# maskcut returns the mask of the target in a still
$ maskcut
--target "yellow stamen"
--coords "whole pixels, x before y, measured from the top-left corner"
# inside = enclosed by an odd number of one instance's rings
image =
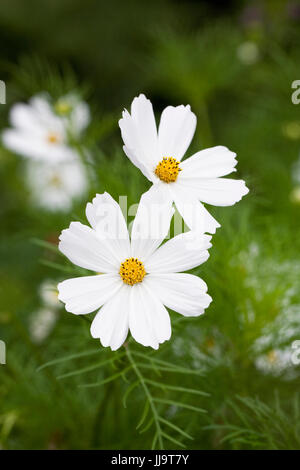
[[[59,175],[57,174],[53,174],[50,179],[49,182],[51,186],[58,188],[62,187],[62,181]]]
[[[66,101],[58,101],[54,106],[56,112],[60,115],[66,115],[70,113],[71,109],[72,109],[70,104]]]
[[[269,351],[267,355],[268,361],[272,364],[276,362],[277,360],[277,355],[276,351],[272,350],[270,351]]]
[[[146,274],[146,272],[143,263],[136,258],[131,257],[127,259],[122,263],[121,264],[119,273],[124,283],[132,286],[137,283],[142,282],[143,279]]]
[[[52,144],[54,144],[58,142],[59,140],[59,138],[57,134],[53,133],[49,133],[47,137],[47,141]]]
[[[179,166],[179,161],[172,157],[164,157],[158,164],[155,170],[155,174],[163,181],[167,183],[174,182],[177,180],[178,175],[181,170]]]

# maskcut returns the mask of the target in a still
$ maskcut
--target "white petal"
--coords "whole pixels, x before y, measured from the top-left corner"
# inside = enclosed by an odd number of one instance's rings
[[[145,268],[147,273],[170,273],[186,271],[195,267],[201,264],[207,260],[209,256],[208,250],[211,246],[210,240],[212,236],[199,234],[191,232],[187,232],[176,236],[165,243],[152,254],[147,261]]]
[[[24,131],[28,134],[29,133],[32,135],[40,135],[44,132],[44,128],[42,124],[38,119],[38,115],[32,107],[26,104],[18,103],[11,108],[9,117],[11,125],[19,130]]]
[[[110,245],[120,261],[122,261],[130,256],[130,245],[127,227],[125,220],[119,205],[106,191],[105,193],[96,195],[92,202],[87,204],[86,213],[87,218],[90,224],[97,232],[101,238],[110,241]]]
[[[182,179],[197,178],[213,178],[227,175],[234,171],[237,163],[236,154],[223,146],[218,146],[210,148],[198,152],[189,158],[181,162],[180,166],[182,170],[179,177]]]
[[[197,194],[198,199],[209,204],[220,206],[230,206],[241,200],[241,198],[249,192],[249,190],[246,186],[244,180],[237,180],[226,178],[193,178],[186,180],[181,180],[179,184],[183,191],[192,193],[193,194]]]
[[[163,184],[156,184],[151,187],[149,191],[142,196],[138,207],[137,213],[132,226],[131,241],[132,256],[139,258],[143,263],[150,256],[166,237],[169,231],[171,220],[175,210],[172,207],[172,202],[169,191],[167,186]]]
[[[97,314],[94,319],[91,326],[91,335],[95,338],[99,338],[103,346],[106,347],[110,346],[112,350],[117,350],[124,342],[128,333],[129,297],[132,287],[123,285],[116,295],[113,296],[101,309]]]
[[[181,105],[176,107],[170,106],[164,109],[161,117],[158,134],[160,157],[173,157],[180,161],[190,144],[194,134],[196,126],[196,116],[191,110],[189,105],[185,106]]]
[[[142,94],[133,99],[131,107],[131,116],[125,109],[119,123],[122,136],[126,149],[134,154],[136,159],[140,161],[145,167],[149,167],[154,169],[158,161],[158,145],[156,124],[151,102]]]
[[[91,120],[89,106],[84,102],[77,102],[79,103],[75,103],[75,106],[70,118],[71,120],[72,129],[75,134],[79,134],[85,130]]]
[[[53,119],[53,118],[57,119],[49,103],[49,101],[51,98],[47,93],[44,93],[36,95],[29,100],[29,107],[35,112],[39,119],[41,119],[44,121],[48,121],[49,123],[49,119]]]
[[[170,338],[171,334],[171,327],[169,315],[164,306],[143,283],[134,285],[131,290],[129,321],[129,327],[132,335],[135,340],[145,346],[150,346],[155,349],[158,349],[160,343],[162,343]]]
[[[65,123],[63,118],[57,116],[54,112],[49,102],[51,98],[47,99],[47,94],[41,94],[37,95],[30,99],[28,108],[29,107],[31,108],[40,124],[46,129],[59,134],[60,135],[65,135]]]
[[[197,195],[193,192],[191,188],[186,189],[182,184],[175,182],[171,189],[175,204],[185,223],[190,229],[198,233],[202,233],[206,232],[211,233],[215,233],[216,229],[220,227],[220,224],[216,221],[199,201]]]
[[[165,306],[185,316],[197,316],[203,314],[206,307],[208,307],[212,299],[207,293],[207,286],[204,281],[195,275],[183,273],[171,273],[167,274],[149,274],[146,279],[147,285],[158,297]]]
[[[112,250],[108,241],[100,238],[95,230],[78,222],[72,222],[69,228],[62,231],[60,238],[59,249],[64,254],[75,264],[83,268],[103,273],[115,273],[119,271],[120,262]]]
[[[155,175],[154,170],[155,167],[151,165],[152,166],[147,166],[143,160],[139,158],[139,154],[133,150],[128,148],[124,145],[123,148],[124,152],[129,159],[144,175],[148,180],[152,182],[156,182],[157,178]]]
[[[35,205],[51,210],[70,210],[74,198],[82,197],[86,192],[88,188],[88,183],[85,169],[79,161],[65,161],[53,164],[50,164],[42,161],[38,161],[30,159],[27,163],[25,173],[25,178],[31,191],[30,196]]]
[[[31,139],[28,139],[28,135],[26,132],[22,132],[12,129],[7,129],[2,132],[1,138],[2,136],[2,141],[4,146],[13,152],[18,154],[23,155],[30,157],[36,157],[37,150],[36,147]],[[38,149],[39,154],[41,149]]]
[[[102,274],[100,275],[88,276],[69,279],[58,284],[59,299],[66,304],[65,307],[67,311],[77,315],[80,314],[86,314],[92,312],[103,305],[106,302],[122,287],[122,280],[118,274]]]
[[[41,135],[35,136],[23,130],[22,131],[11,129],[5,129],[2,134],[2,139],[3,143],[7,148],[16,153],[30,158],[42,161],[46,161],[50,163],[54,163],[62,161],[73,161],[78,159],[78,156],[74,150],[65,145],[59,144],[49,144],[44,135],[40,136]]]

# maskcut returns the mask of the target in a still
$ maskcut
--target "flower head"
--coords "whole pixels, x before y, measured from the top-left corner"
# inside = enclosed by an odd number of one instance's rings
[[[148,193],[142,196],[132,228],[131,237],[129,236],[126,223],[119,206],[108,193],[96,195],[92,203],[87,204],[86,215],[91,227],[73,221],[69,228],[63,231],[60,237],[59,249],[75,264],[98,274],[65,280],[58,285],[59,299],[66,304],[66,310],[74,314],[86,314],[101,308],[95,317],[91,327],[92,336],[100,339],[103,346],[116,350],[124,343],[129,330],[136,341],[146,346],[150,346],[156,349],[171,336],[170,318],[166,306],[186,316],[199,316],[211,302],[206,285],[199,277],[181,272],[191,269],[207,260],[211,236],[189,232],[179,235],[162,244],[168,233],[171,219],[174,211],[169,204],[161,204],[159,196]]]
[[[219,206],[226,206],[233,205],[249,192],[243,180],[221,178],[235,171],[236,155],[225,147],[219,146],[200,151],[188,159],[181,161],[192,140],[196,126],[196,117],[189,106],[169,106],[163,111],[158,130],[157,130],[151,102],[142,94],[133,100],[131,107],[131,114],[124,110],[122,118],[119,122],[124,143],[124,151],[128,157],[154,185],[149,189],[150,194],[159,191],[163,201],[170,204],[175,203],[178,210],[189,228],[201,232],[206,231],[214,233],[219,224],[208,212],[204,207],[201,202]]]
[[[11,150],[28,157],[25,173],[25,177],[31,190],[31,198],[36,205],[52,210],[69,210],[75,197],[84,196],[88,185],[87,176],[77,152],[69,144],[69,135],[78,136],[87,125],[89,121],[89,113],[87,105],[73,95],[62,97],[53,107],[46,95],[39,95],[32,98],[28,104],[17,104],[11,108],[10,120],[13,127],[4,131],[2,135],[3,143]]]
[[[60,110],[63,105],[68,106],[70,110],[69,115],[56,112],[56,107],[51,105],[50,101],[46,95],[38,95],[30,99],[29,104],[15,104],[10,111],[10,121],[13,128],[4,130],[2,134],[2,139],[5,146],[11,150],[19,154],[32,159],[53,163],[73,160],[78,158],[77,153],[68,145],[68,133],[71,129],[73,135],[78,136],[81,131],[86,127],[89,121],[89,112],[86,104],[79,101],[75,102],[75,97],[61,97]]]

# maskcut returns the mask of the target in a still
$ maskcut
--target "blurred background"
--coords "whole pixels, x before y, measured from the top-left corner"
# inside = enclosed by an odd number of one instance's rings
[[[161,385],[150,388],[154,397],[164,397],[166,403],[157,404],[159,416],[172,423],[162,448],[179,448],[178,440],[189,449],[300,449],[300,368],[292,358],[294,340],[300,340],[299,238],[300,220],[300,105],[292,103],[292,81],[299,79],[300,2],[294,1],[236,1],[222,2],[154,0],[150,1],[36,0],[2,0],[0,4],[1,79],[6,83],[6,104],[0,104],[0,130],[10,126],[9,111],[15,103],[28,101],[32,96],[45,91],[55,100],[69,93],[77,93],[90,107],[91,121],[79,144],[89,153],[87,166],[94,176],[85,196],[76,199],[70,208],[55,210],[39,206],[32,198],[31,180],[24,177],[28,160],[0,145],[1,202],[0,261],[0,337],[7,345],[6,365],[0,365],[0,449],[144,449],[153,446],[154,422],[150,411],[142,426],[136,429],[144,409],[145,396],[133,373],[121,374],[127,359],[112,356],[90,337],[88,322],[67,313],[57,300],[54,287],[60,280],[74,276],[74,269],[56,250],[59,233],[73,220],[85,221],[85,204],[98,192],[108,191],[115,197],[128,194],[129,204],[136,203],[149,185],[144,177],[123,154],[118,122],[124,107],[129,108],[132,98],[142,92],[152,100],[157,117],[166,105],[190,104],[198,119],[196,133],[188,154],[208,146],[225,145],[238,154],[237,177],[245,180],[251,192],[234,207],[209,209],[222,226],[213,237],[213,247],[209,260],[196,270],[207,283],[213,301],[203,317],[188,319],[172,313],[173,333],[171,340],[155,353],[133,344],[138,359],[152,365],[142,370],[146,378]],[[81,387],[86,383],[109,379],[99,387]],[[203,391],[203,395],[188,393],[189,388]]]

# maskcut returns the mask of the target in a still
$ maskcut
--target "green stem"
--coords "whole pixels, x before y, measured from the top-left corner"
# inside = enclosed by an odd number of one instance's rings
[[[141,383],[147,399],[148,399],[149,404],[152,411],[156,428],[156,431],[160,448],[161,449],[163,449],[163,445],[162,432],[159,420],[159,416],[157,412],[156,406],[145,380],[137,365],[136,364],[133,359],[130,351],[128,346],[129,345],[125,346],[126,352],[126,354],[137,376]]]
[[[198,120],[200,127],[200,135],[201,140],[200,144],[201,148],[207,148],[212,146],[213,144],[213,135],[208,111],[206,103],[202,100],[197,107]]]
[[[87,175],[90,184],[90,188],[94,193],[95,191],[96,185],[96,181],[94,173],[91,167],[91,166],[87,160],[87,157],[84,150],[84,147],[78,143],[76,143],[75,147],[79,155],[81,161],[86,171]]]

